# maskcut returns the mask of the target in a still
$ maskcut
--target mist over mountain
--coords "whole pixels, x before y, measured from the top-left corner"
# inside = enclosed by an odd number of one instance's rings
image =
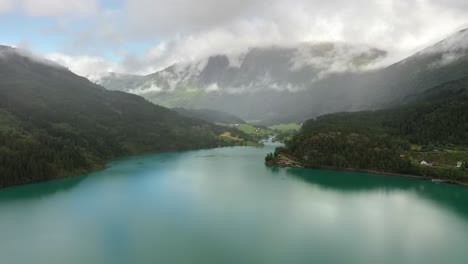
[[[184,116],[203,120],[214,123],[231,125],[236,124],[242,124],[247,123],[238,117],[231,114],[220,111],[208,109],[193,109],[177,108],[173,108],[173,110]]]
[[[303,44],[297,47],[276,47],[254,48],[243,54],[214,55],[204,60],[172,66],[162,71],[146,76],[140,76],[112,74],[101,79],[98,83],[112,90],[122,90],[141,95],[155,103],[170,107],[209,108],[226,111],[247,119],[261,119],[278,114],[276,110],[279,106],[280,101],[298,92],[310,90],[310,87],[319,86],[323,81],[338,73],[350,71],[354,72],[363,69],[385,57],[387,52],[367,47],[358,47],[342,44],[322,43],[324,44]]]
[[[468,30],[463,30],[446,39],[404,60],[375,73],[371,78],[371,84],[375,86],[378,92],[383,91],[385,95],[396,98],[400,98],[412,94],[416,94],[438,85],[454,80],[460,79],[468,75]],[[383,89],[377,89],[379,87],[383,87]]]
[[[381,69],[371,69],[386,57],[386,52],[378,49],[340,44],[325,43],[321,44],[304,44],[297,47],[282,48],[278,47],[252,48],[246,54],[228,55],[215,55],[197,62],[175,65],[159,72],[145,76],[110,74],[97,82],[109,89],[126,91],[140,95],[155,103],[170,107],[205,108],[227,111],[247,120],[259,120],[269,124],[295,121],[300,122],[319,115],[342,111],[352,111],[381,108],[391,105],[412,94],[416,94],[445,82],[458,79],[468,75],[468,32],[464,30],[400,62]]]

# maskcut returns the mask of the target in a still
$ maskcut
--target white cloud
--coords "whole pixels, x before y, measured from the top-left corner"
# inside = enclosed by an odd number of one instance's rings
[[[66,16],[87,16],[96,14],[99,8],[99,0],[23,0],[22,4],[22,8],[24,12],[28,15],[33,16],[59,16],[57,17]]]
[[[215,84],[212,84],[205,89],[206,92],[214,92],[219,91],[219,87],[217,83],[213,83]]]
[[[454,62],[463,57],[466,56],[468,49],[468,30],[459,33],[438,43],[432,47],[423,51],[422,54],[432,54],[442,52],[444,53],[441,58],[436,61],[432,62],[429,66],[431,68],[435,68],[442,67],[449,64]]]
[[[68,68],[73,72],[79,75],[84,76],[88,78],[93,81],[96,81],[110,72],[120,72],[119,66],[101,57],[85,56],[72,56],[58,53],[45,54],[46,58]]]
[[[11,12],[15,8],[15,4],[14,0],[0,0],[0,14]]]
[[[150,72],[180,61],[187,61],[200,59],[212,54],[223,53],[240,54],[250,47],[275,44],[280,45],[290,45],[305,42],[342,42],[356,44],[363,44],[389,51],[390,55],[386,63],[392,63],[428,46],[464,27],[468,26],[468,4],[463,0],[438,1],[434,0],[384,0],[380,1],[370,0],[294,0],[273,0],[269,1],[257,0],[239,0],[235,1],[201,0],[197,1],[187,0],[127,0],[122,15],[127,24],[127,28],[121,32],[131,39],[158,40],[161,44],[141,55],[127,55],[125,60],[127,72]]]
[[[132,89],[127,92],[139,95],[145,95],[151,93],[158,93],[163,91],[163,89],[152,83],[150,87],[140,87],[133,89]]]
[[[77,65],[106,65],[105,69],[119,70],[123,72],[144,74],[153,72],[178,62],[198,60],[213,54],[233,54],[229,61],[236,66],[235,57],[245,52],[249,47],[271,45],[294,45],[304,42],[338,42],[369,46],[389,51],[389,57],[380,64],[387,65],[412,54],[444,38],[454,32],[468,26],[468,1],[464,0],[327,0],[180,0],[118,0],[124,3],[122,7],[117,9],[107,8],[97,0],[16,0],[21,4],[24,13],[33,16],[52,16],[61,17],[92,16],[78,30],[65,23],[65,31],[55,33],[69,36],[61,53],[74,54],[98,54],[102,52],[111,52],[120,58],[119,66],[98,57],[88,56],[77,56],[78,62],[67,61],[68,67],[90,74],[86,67]],[[156,43],[153,48],[138,52],[127,47],[140,43]],[[2,3],[12,2],[8,0],[0,0],[0,14],[2,9]],[[101,67],[90,66],[101,72]]]

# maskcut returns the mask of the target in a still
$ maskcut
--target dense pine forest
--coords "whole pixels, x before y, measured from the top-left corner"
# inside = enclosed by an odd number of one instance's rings
[[[196,109],[176,108],[172,109],[180,114],[188,117],[195,118],[203,120],[214,123],[227,124],[245,124],[246,122],[240,118],[234,115],[220,111],[208,109]]]
[[[214,147],[236,143],[223,140],[217,136],[223,133],[229,128],[220,127],[207,122],[184,117],[173,111],[153,104],[138,96],[115,91],[108,91],[58,65],[19,54],[13,48],[1,47],[0,66],[0,187],[35,182],[82,173],[104,167],[107,160],[122,156],[152,152],[173,151]]]
[[[331,167],[338,168],[349,168],[425,176],[429,177],[462,181],[466,181],[468,157],[468,77],[436,87],[422,94],[410,97],[391,109],[350,113],[340,113],[322,116],[316,119],[307,121],[298,134],[282,148],[276,149],[276,157],[281,153],[288,153],[298,158],[305,166],[315,168]],[[267,161],[275,160],[275,155],[268,155]]]

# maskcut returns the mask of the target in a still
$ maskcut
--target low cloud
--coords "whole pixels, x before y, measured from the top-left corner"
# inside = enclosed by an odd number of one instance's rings
[[[387,53],[384,51],[372,48],[365,45],[359,45],[355,46],[341,43],[322,43],[311,46],[309,45],[303,45],[299,47],[295,55],[292,59],[292,70],[299,70],[306,66],[311,66],[319,71],[319,78],[327,75],[331,73],[346,72],[357,72],[368,68],[377,63],[382,59],[386,57]]]
[[[141,87],[129,90],[128,92],[131,93],[139,95],[144,95],[152,93],[158,93],[163,91],[163,89],[154,84],[153,84],[149,87]]]
[[[46,58],[40,54],[38,54],[28,48],[28,45],[24,43],[22,46],[4,46],[0,45],[0,58],[3,58],[11,56],[18,56],[26,57],[31,60],[40,63],[50,66],[65,69],[66,67],[62,64],[50,59]]]
[[[421,52],[423,54],[432,54],[443,53],[442,57],[438,60],[434,62],[429,65],[430,68],[437,68],[445,66],[451,63],[455,62],[468,54],[468,30],[463,30],[427,49]]]
[[[373,47],[390,52],[387,57],[379,65],[384,66],[404,58],[431,45],[456,31],[468,26],[468,2],[464,0],[449,0],[445,1],[433,0],[331,0],[327,1],[317,0],[196,0],[114,0],[118,7],[110,7],[104,4],[104,0],[18,0],[13,3],[23,13],[30,16],[47,16],[56,17],[61,29],[56,34],[68,36],[60,52],[63,56],[76,57],[77,61],[61,59],[70,69],[77,69],[79,74],[91,74],[84,65],[92,65],[88,68],[101,72],[104,69],[127,73],[146,74],[154,72],[175,63],[199,60],[214,54],[231,54],[233,58],[245,52],[251,47],[275,45],[283,46],[314,42],[323,42],[346,43],[359,46]],[[0,13],[11,11],[12,0],[0,0]],[[75,27],[63,21],[84,17],[88,20],[79,27]],[[155,43],[145,50],[128,48],[139,43]],[[102,58],[110,53],[115,59],[113,63]],[[332,66],[340,71],[342,64]]]
[[[163,67],[176,62],[195,60],[217,53],[238,53],[244,51],[249,47],[271,45],[288,45],[306,42],[342,42],[360,45],[366,45],[389,51],[391,56],[387,59],[388,63],[399,60],[432,44],[464,26],[468,26],[468,7],[464,0],[443,2],[432,0],[411,0],[405,1],[387,0],[383,1],[363,0],[346,1],[342,0],[321,1],[315,0],[299,0],[293,1],[281,0],[263,1],[259,0],[243,1],[225,1],[203,0],[199,1],[179,0],[169,2],[162,0],[133,0],[127,2],[125,16],[135,37],[143,38],[156,35],[163,38],[162,43],[142,56],[133,56],[133,60],[136,72]]]
[[[120,72],[122,71],[119,66],[101,57],[85,56],[71,56],[59,53],[52,53],[50,54],[46,54],[46,58],[57,63],[66,67],[76,74],[86,77],[93,81],[96,81],[110,72]]]

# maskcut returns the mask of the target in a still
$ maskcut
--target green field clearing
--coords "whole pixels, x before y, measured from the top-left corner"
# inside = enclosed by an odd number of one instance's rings
[[[272,126],[271,125],[270,129],[278,131],[296,131],[300,130],[301,126],[295,123],[292,123],[288,124],[283,124]]]

